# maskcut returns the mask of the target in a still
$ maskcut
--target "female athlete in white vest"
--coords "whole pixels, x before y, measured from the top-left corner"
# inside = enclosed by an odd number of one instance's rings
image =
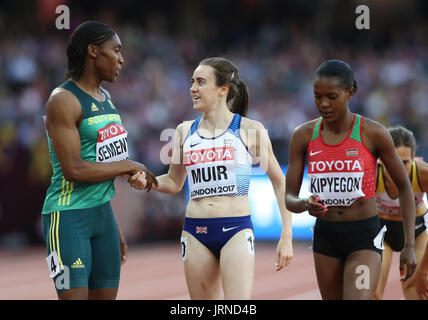
[[[174,139],[173,155],[168,174],[157,177],[159,184],[154,189],[163,193],[177,193],[182,189],[187,175],[189,184],[189,200],[181,239],[186,280],[191,299],[219,299],[222,285],[225,299],[250,299],[254,273],[254,237],[251,223],[248,190],[252,163],[255,159],[265,171],[272,183],[282,217],[283,231],[277,247],[276,270],[279,270],[290,263],[292,257],[291,214],[285,208],[285,178],[276,159],[266,130],[261,123],[244,117],[248,107],[248,91],[244,82],[238,78],[238,70],[229,60],[222,58],[209,58],[202,61],[193,73],[190,91],[195,109],[203,114],[198,120],[181,123],[177,128]]]

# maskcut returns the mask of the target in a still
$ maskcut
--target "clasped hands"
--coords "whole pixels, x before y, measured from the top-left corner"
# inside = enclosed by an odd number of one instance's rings
[[[127,174],[121,175],[121,177],[125,178],[133,189],[141,191],[142,190],[146,189],[148,193],[152,189],[152,185],[158,186],[158,182],[155,176],[151,171],[146,168],[144,168],[139,171],[132,172]]]

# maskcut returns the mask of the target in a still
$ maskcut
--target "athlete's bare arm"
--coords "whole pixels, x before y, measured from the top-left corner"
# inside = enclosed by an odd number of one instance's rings
[[[252,154],[256,156],[259,160],[260,167],[263,169],[269,178],[273,186],[278,203],[279,208],[288,227],[283,231],[291,235],[291,215],[287,210],[285,204],[285,177],[277,160],[274,154],[269,136],[267,131],[261,123],[257,121],[246,119],[246,122],[243,117],[241,127],[246,131],[255,130],[256,135],[249,134],[247,143]]]
[[[276,271],[280,270],[291,262],[293,256],[292,243],[292,214],[287,209],[285,205],[285,178],[280,166],[274,154],[271,142],[267,130],[260,122],[243,117],[241,121],[241,136],[249,148],[251,153],[259,162],[260,167],[265,171],[272,184],[277,201],[281,216],[282,224],[282,231],[280,239],[278,243],[276,254]]]
[[[153,188],[162,193],[173,194],[177,193],[181,191],[185,181],[187,173],[183,161],[183,157],[182,142],[185,135],[189,131],[190,127],[188,122],[185,122],[178,125],[175,132],[173,143],[172,159],[170,164],[168,173],[157,177],[158,185]]]
[[[423,192],[428,192],[428,163],[427,163],[424,161],[420,160],[416,160],[417,166],[417,170],[418,180]]]
[[[287,207],[291,212],[300,213],[308,210],[308,213],[316,217],[320,216],[325,213],[323,205],[316,195],[312,195],[306,199],[299,198],[299,195],[303,178],[305,167],[305,158],[309,141],[311,137],[312,130],[316,121],[317,120],[313,120],[297,127],[294,131],[291,138],[289,148],[289,161],[286,176],[286,203]]]
[[[416,209],[411,184],[403,164],[395,149],[393,141],[390,135],[385,127],[374,121],[365,118],[363,124],[363,138],[367,146],[375,155],[380,157],[384,165],[388,171],[394,183],[398,189],[401,215],[402,215],[405,235],[405,246],[400,257],[400,270],[403,270],[405,263],[407,267],[407,271],[406,280],[414,273],[416,266],[416,258],[413,250],[415,239],[414,234]]]
[[[149,181],[153,182],[154,177],[152,173],[146,169],[144,165],[128,160],[117,161],[109,163],[102,163],[87,161],[81,158],[81,151],[80,136],[78,130],[78,126],[82,120],[82,112],[80,104],[76,97],[68,91],[61,88],[56,88],[52,93],[46,105],[46,127],[48,134],[52,141],[53,147],[60,163],[64,177],[67,181],[90,182],[97,182],[109,180],[117,176],[127,174],[131,175],[140,171],[146,172]]]
[[[414,275],[407,281],[404,285],[406,289],[410,289],[411,287],[415,287],[418,294],[420,298],[424,300],[428,300],[428,246],[426,246],[424,255],[419,263]]]

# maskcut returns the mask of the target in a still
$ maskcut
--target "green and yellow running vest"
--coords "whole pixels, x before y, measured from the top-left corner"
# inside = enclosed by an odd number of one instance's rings
[[[105,102],[100,102],[96,100],[77,86],[73,81],[69,80],[59,86],[74,94],[81,104],[83,115],[83,119],[78,129],[80,135],[81,149],[81,157],[83,160],[96,162],[110,162],[128,159],[128,148],[127,133],[123,125],[115,106],[103,89],[101,89],[106,97]],[[51,180],[51,184],[48,189],[44,203],[42,214],[47,214],[52,212],[75,209],[92,208],[105,203],[115,196],[114,179],[95,183],[86,183],[74,181],[67,181],[64,177],[50,137],[48,135],[48,140],[50,160],[53,170],[53,174]]]

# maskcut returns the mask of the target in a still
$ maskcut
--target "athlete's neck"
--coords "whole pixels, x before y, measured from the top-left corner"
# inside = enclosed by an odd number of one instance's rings
[[[73,80],[81,89],[90,95],[95,99],[101,102],[105,100],[105,97],[100,88],[101,80],[94,75],[84,71],[81,76],[78,80]]]
[[[343,115],[332,121],[326,122],[328,121],[323,120],[323,125],[322,123],[323,128],[328,130],[335,134],[340,134],[344,132],[348,132],[352,126],[354,119],[354,114],[352,113],[348,110],[348,111],[343,114]]]
[[[201,120],[199,128],[207,130],[211,133],[214,134],[216,130],[226,130],[230,124],[234,116],[234,114],[225,106],[222,108],[218,108],[209,112],[204,112]]]

